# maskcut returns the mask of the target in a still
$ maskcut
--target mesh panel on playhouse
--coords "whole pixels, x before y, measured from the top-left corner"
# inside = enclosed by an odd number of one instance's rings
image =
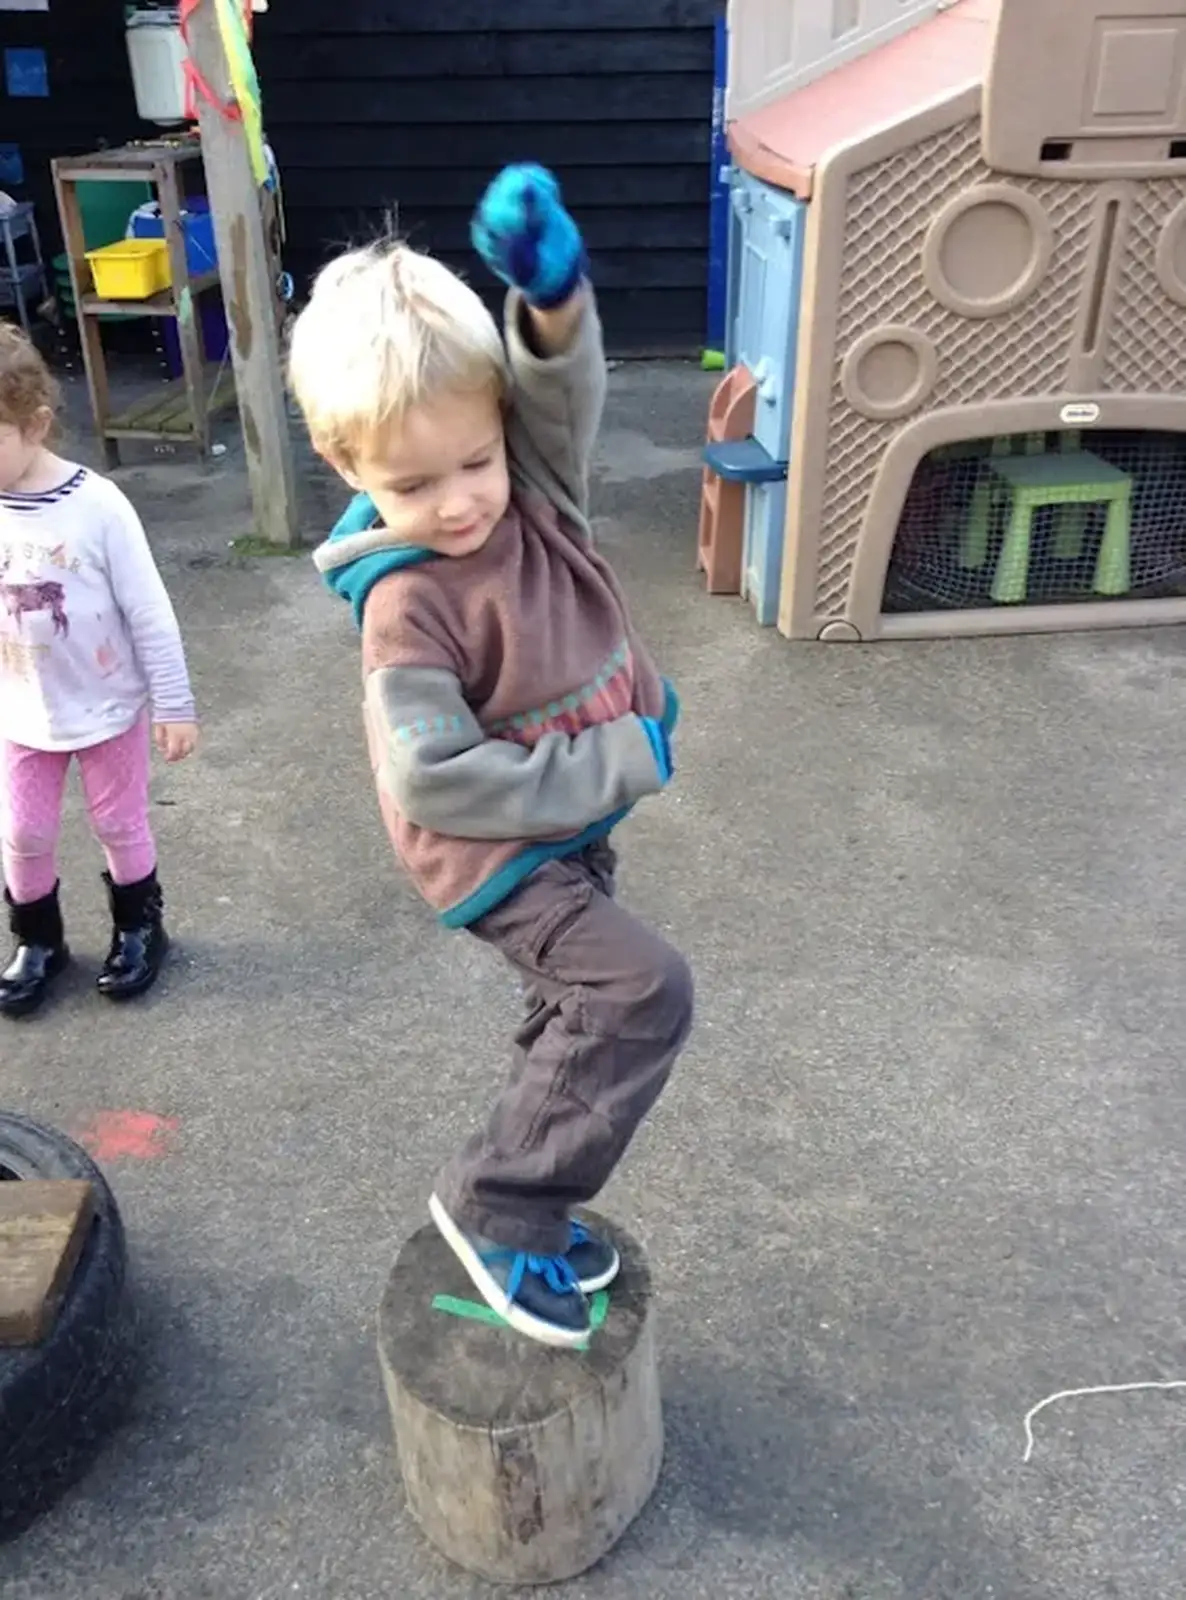
[[[895,613],[1017,605],[1044,605],[1115,599],[1186,596],[1186,434],[1138,431],[1037,434],[951,445],[927,455],[916,471],[897,530],[885,586],[883,609]]]

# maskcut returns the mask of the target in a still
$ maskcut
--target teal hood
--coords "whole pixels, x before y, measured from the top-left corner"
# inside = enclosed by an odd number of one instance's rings
[[[358,493],[340,518],[326,541],[314,551],[313,559],[327,586],[351,606],[356,625],[361,629],[366,600],[373,586],[391,572],[434,559],[436,553],[424,547],[393,543],[380,521],[376,506],[366,493]]]

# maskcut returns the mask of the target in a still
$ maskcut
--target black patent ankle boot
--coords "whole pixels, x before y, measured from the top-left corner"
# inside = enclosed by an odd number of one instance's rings
[[[21,1017],[36,1011],[46,998],[53,982],[71,959],[65,941],[57,884],[51,893],[34,902],[17,904],[6,889],[4,897],[9,909],[9,924],[16,941],[16,946],[9,964],[0,975],[0,1016]]]
[[[104,966],[96,981],[99,993],[109,1000],[121,1001],[144,994],[156,981],[170,946],[163,920],[163,898],[155,870],[145,878],[131,885],[116,885],[108,872],[103,874],[110,901],[113,929],[111,946]]]

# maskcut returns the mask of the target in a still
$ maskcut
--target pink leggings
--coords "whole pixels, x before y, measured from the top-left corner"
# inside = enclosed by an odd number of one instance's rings
[[[56,851],[66,777],[72,759],[77,758],[92,829],[103,848],[113,881],[122,885],[137,882],[149,875],[156,865],[156,850],[148,820],[149,718],[146,712],[131,729],[120,736],[79,751],[43,751],[0,740],[0,758],[3,768],[3,825],[0,849],[5,883],[14,901],[23,905],[40,899],[52,891],[57,881]]]

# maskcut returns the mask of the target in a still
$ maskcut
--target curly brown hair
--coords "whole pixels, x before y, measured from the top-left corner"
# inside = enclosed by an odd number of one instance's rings
[[[26,430],[44,407],[56,416],[60,403],[59,387],[44,360],[30,339],[14,324],[0,320],[0,424],[8,424]]]

